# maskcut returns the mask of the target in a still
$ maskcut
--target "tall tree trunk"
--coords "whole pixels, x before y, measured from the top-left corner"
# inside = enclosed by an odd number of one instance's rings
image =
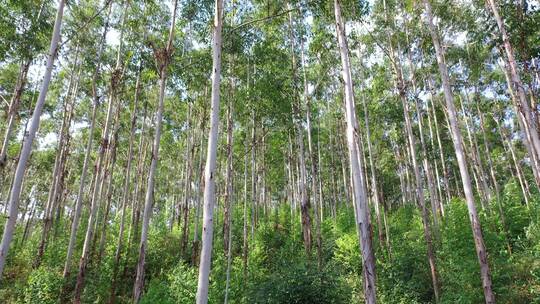
[[[113,183],[114,171],[116,163],[117,155],[118,138],[119,124],[119,119],[121,104],[117,105],[114,124],[113,131],[111,135],[112,141],[110,150],[110,154],[111,161],[108,170],[106,171],[107,181],[107,187],[105,193],[104,199],[106,200],[106,205],[103,211],[103,216],[100,223],[98,216],[96,223],[96,227],[101,223],[101,231],[99,243],[98,254],[96,260],[96,264],[99,265],[102,256],[104,251],[104,247],[106,238],[107,224],[108,218],[110,211],[111,202],[113,194]],[[97,238],[97,232],[96,234],[96,240]]]
[[[381,204],[379,198],[378,188],[375,171],[374,158],[373,151],[371,143],[371,133],[369,125],[369,116],[367,106],[364,95],[362,95],[361,98],[364,111],[364,119],[366,131],[366,138],[368,150],[369,158],[370,176],[372,191],[373,199],[373,203],[377,222],[378,234],[379,241],[381,246],[384,246],[388,249],[390,245],[385,241],[387,240],[385,236],[387,233],[386,228],[387,227],[383,226],[380,209]]]
[[[74,303],[80,303],[81,299],[81,295],[84,288],[85,278],[88,262],[92,251],[95,229],[98,222],[97,217],[101,201],[103,185],[107,176],[106,171],[110,158],[110,145],[111,139],[110,132],[114,106],[117,96],[122,75],[119,56],[115,67],[111,74],[109,100],[108,102],[105,122],[98,154],[95,167],[95,183],[91,198],[90,213],[81,256],[79,263],[79,269],[74,294]],[[112,5],[109,1],[107,4],[109,6],[106,25],[105,23],[102,39],[103,42],[108,28],[109,17],[112,11]]]
[[[117,243],[114,260],[109,303],[114,303],[116,294],[116,286],[119,266],[122,255],[124,238],[126,211],[130,193],[129,188],[131,176],[131,164],[133,159],[134,141],[135,134],[137,123],[137,115],[141,84],[142,62],[141,60],[138,69],[135,87],[135,91],[133,107],[130,122],[130,129],[129,144],[127,156],[127,161],[124,173],[124,182],[122,196],[122,203]]]
[[[434,99],[436,95],[432,77],[429,74],[429,78],[427,81],[427,85],[429,89],[430,93],[429,103],[431,104],[431,113],[433,117],[434,126],[437,142],[437,149],[439,156],[443,173],[444,192],[446,193],[446,199],[448,203],[451,197],[449,171],[447,167],[447,161],[444,156],[444,151],[442,147],[442,143],[437,114],[435,103]]]
[[[211,263],[213,228],[213,212],[215,201],[215,173],[218,137],[220,91],[221,69],[222,28],[223,24],[223,0],[215,0],[215,7],[212,53],[213,64],[212,73],[211,110],[209,138],[208,139],[207,159],[205,169],[203,225],[201,257],[199,267],[198,285],[196,299],[196,304],[205,304],[208,302],[209,278]]]
[[[247,277],[248,255],[248,213],[247,209],[248,195],[248,184],[247,180],[248,180],[247,176],[248,168],[248,142],[249,141],[245,140],[244,167],[244,191],[243,214],[243,245],[242,249],[243,269],[243,275],[244,283],[247,283]]]
[[[529,199],[530,195],[529,188],[527,181],[523,173],[519,160],[518,160],[511,141],[505,133],[501,125],[496,117],[494,117],[494,120],[497,125],[497,129],[500,135],[504,150],[508,155],[508,151],[509,151],[515,167],[517,177],[520,184],[526,205],[529,207]],[[507,151],[505,145],[509,146]]]
[[[78,85],[78,77],[79,73],[74,70],[79,69],[78,62],[79,47],[77,46],[74,57],[73,69],[69,81],[67,93],[64,101],[64,105],[62,109],[63,117],[61,125],[57,135],[58,140],[57,144],[55,162],[50,185],[49,192],[43,219],[43,224],[41,240],[39,245],[37,254],[34,260],[33,267],[36,268],[40,266],[45,250],[47,243],[49,232],[52,226],[53,217],[56,210],[56,206],[62,191],[62,185],[65,175],[64,169],[69,147],[69,130],[74,110],[75,91]]]
[[[528,102],[527,95],[520,76],[518,65],[515,59],[514,52],[502,18],[499,13],[499,9],[495,0],[487,0],[499,29],[502,39],[505,52],[512,85],[513,88],[517,94],[520,105],[519,111],[521,111],[524,118],[524,122],[530,129],[530,136],[533,149],[538,159],[540,159],[540,139],[538,131],[538,126]]]
[[[189,206],[192,196],[191,192],[191,188],[193,168],[193,160],[195,156],[195,147],[193,143],[194,141],[195,131],[192,125],[192,115],[193,103],[190,103],[188,107],[188,117],[187,121],[188,125],[187,129],[188,135],[186,152],[186,156],[187,160],[185,177],[184,182],[184,199],[182,209],[182,230],[180,251],[183,255],[187,248],[188,239],[189,221],[188,222],[189,214]]]
[[[63,273],[63,277],[67,278],[70,273],[72,255],[74,250],[79,223],[82,211],[82,207],[84,195],[85,182],[88,168],[91,157],[91,153],[93,145],[93,136],[98,107],[99,105],[99,98],[97,90],[97,83],[101,68],[101,60],[103,52],[105,38],[108,30],[109,22],[107,21],[104,26],[98,47],[98,49],[96,61],[97,63],[93,73],[92,82],[92,112],[90,118],[90,123],[88,131],[88,141],[86,147],[82,171],[79,180],[79,187],[75,203],[75,208],[67,251]],[[107,18],[108,21],[110,14],[110,6]]]
[[[312,202],[314,210],[316,236],[317,258],[319,269],[322,265],[322,246],[321,223],[321,217],[319,209],[323,206],[319,206],[319,200],[317,172],[317,161],[313,145],[311,126],[311,101],[309,97],[309,87],[307,78],[304,48],[304,44],[302,39],[300,39],[301,62],[303,77],[304,89],[303,94],[305,106],[306,123],[308,142],[308,151],[310,163]]]
[[[131,214],[130,222],[127,239],[128,243],[125,249],[129,252],[134,251],[133,246],[137,241],[136,237],[138,233],[139,207],[141,199],[140,195],[143,184],[145,173],[145,167],[148,143],[145,135],[147,115],[147,102],[144,103],[143,117],[141,121],[141,128],[139,141],[137,162],[135,183],[134,186],[134,192],[132,197]],[[127,268],[126,266],[124,269],[124,274],[126,274]]]
[[[4,268],[10,244],[13,237],[14,229],[17,219],[19,201],[24,175],[32,148],[33,142],[38,129],[42,112],[50,82],[55,59],[58,53],[58,48],[59,44],[63,13],[64,12],[65,0],[59,0],[58,3],[57,13],[52,34],[50,49],[48,54],[47,63],[40,93],[33,112],[31,122],[27,132],[22,146],[18,164],[14,174],[14,178],[9,197],[9,206],[8,217],[4,229],[1,243],[0,244],[0,280]]]
[[[488,214],[491,212],[489,204],[490,203],[492,194],[487,183],[487,176],[483,167],[477,142],[476,137],[469,123],[469,117],[466,110],[465,105],[465,101],[461,100],[461,96],[459,96],[463,120],[464,121],[470,148],[468,155],[471,155],[471,159],[474,167],[476,168],[478,181],[480,186],[479,188],[482,201],[482,207]],[[465,92],[466,100],[468,104],[467,92]]]
[[[287,1],[287,6],[289,9],[289,29],[291,48],[291,54],[292,74],[294,90],[295,90],[292,104],[293,112],[293,122],[295,126],[296,143],[298,151],[299,171],[299,181],[300,203],[301,217],[304,247],[309,257],[312,247],[311,224],[311,218],[309,212],[309,208],[310,204],[306,187],[307,181],[307,173],[305,161],[305,157],[303,135],[303,129],[301,125],[301,116],[300,111],[301,107],[296,89],[297,75],[296,48],[294,31],[292,10],[290,5]]]
[[[431,223],[428,210],[426,204],[424,194],[424,182],[420,171],[420,167],[417,162],[416,139],[413,132],[410,114],[409,103],[407,99],[405,83],[403,78],[401,62],[395,52],[391,35],[388,33],[389,56],[394,72],[395,80],[395,88],[398,94],[402,104],[405,124],[405,131],[407,138],[409,151],[415,178],[416,194],[421,211],[424,234],[427,250],[427,254],[434,293],[436,303],[438,303],[440,296],[439,283],[431,232]],[[437,223],[437,214],[433,212],[434,225]],[[425,147],[422,136],[421,141],[422,147]],[[383,2],[385,7],[385,16],[387,16],[386,11],[386,2]],[[435,197],[431,197],[432,201],[432,206],[435,206],[433,199]],[[427,165],[427,160],[424,154],[424,161]],[[420,126],[420,134],[422,134],[421,125]],[[434,229],[438,232],[438,226]],[[425,172],[427,176],[430,173]],[[420,115],[418,120],[421,121]]]
[[[255,229],[256,225],[257,201],[257,184],[256,163],[256,149],[257,145],[256,140],[256,126],[255,122],[256,118],[255,111],[256,110],[252,109],[252,117],[251,124],[252,122],[251,144],[252,142],[251,153],[251,237],[254,238]],[[248,69],[249,71],[249,64]]]
[[[156,62],[158,69],[158,73],[160,77],[159,84],[159,90],[158,105],[156,113],[156,123],[150,168],[149,170],[143,215],[143,219],[137,266],[137,272],[134,286],[133,297],[134,303],[138,303],[143,292],[144,284],[145,262],[149,224],[154,198],[154,189],[155,177],[159,153],[164,105],[165,91],[167,79],[167,73],[173,50],[172,46],[174,35],[176,20],[178,0],[175,0],[173,8],[168,40],[164,49],[154,49]]]
[[[356,113],[355,109],[353,85],[349,57],[349,52],[345,32],[345,27],[341,12],[341,8],[339,0],[334,0],[335,20],[337,37],[339,46],[342,66],[342,75],[344,83],[345,99],[345,107],[347,126],[346,130],[353,187],[355,208],[356,221],[358,232],[359,243],[362,254],[362,259],[364,283],[364,295],[366,303],[372,304],[376,303],[375,268],[375,259],[373,251],[371,232],[371,226],[368,211],[365,185],[362,180],[363,172],[361,163],[359,163],[358,136]]]
[[[463,151],[461,131],[460,131],[457,118],[457,112],[454,103],[453,94],[451,89],[447,66],[444,58],[445,56],[444,50],[441,46],[437,31],[433,22],[433,17],[432,8],[429,0],[423,0],[427,17],[427,23],[432,39],[433,44],[435,48],[439,71],[442,82],[450,124],[450,127],[462,182],[464,192],[469,213],[475,246],[479,262],[483,289],[486,303],[495,303],[495,297],[493,292],[489,264],[488,266],[487,254],[483,239],[481,226],[474,201],[471,182],[467,166],[467,162]]]
[[[91,199],[90,214],[88,220],[87,228],[83,245],[83,249],[79,263],[79,267],[74,294],[74,303],[80,303],[81,299],[80,298],[83,290],[87,266],[91,253],[92,242],[93,240],[97,214],[101,200],[101,193],[105,180],[105,172],[108,165],[109,157],[109,153],[107,153],[109,149],[110,135],[109,137],[112,112],[112,109],[114,105],[114,93],[111,93],[108,104],[108,109],[104,129],[102,135],[99,152],[95,167],[95,183]]]
[[[200,138],[199,145],[198,176],[198,183],[196,199],[196,204],[194,222],[194,229],[192,245],[192,252],[191,261],[192,265],[197,265],[199,258],[199,238],[200,228],[201,198],[203,194],[204,190],[204,172],[203,159],[205,150],[203,149],[204,143],[204,135],[206,128],[206,108],[204,108],[202,115],[203,119],[201,119],[199,136]],[[206,86],[203,100],[206,100],[207,96],[207,86]]]
[[[233,110],[234,88],[234,80],[230,75],[230,91],[227,112],[227,148],[226,146],[227,154],[226,177],[225,188],[226,186],[223,227],[223,233],[224,251],[229,257],[230,250],[229,246],[230,242],[230,236],[232,211],[231,207],[233,191],[233,116]],[[231,62],[231,75],[233,71],[232,64]]]
[[[535,151],[531,138],[531,129],[527,123],[523,111],[521,111],[519,107],[515,90],[512,84],[510,72],[508,66],[501,66],[505,76],[505,79],[508,85],[508,89],[511,101],[515,111],[518,124],[522,133],[522,141],[530,157],[531,161],[531,167],[535,181],[536,185],[540,188],[540,163]]]

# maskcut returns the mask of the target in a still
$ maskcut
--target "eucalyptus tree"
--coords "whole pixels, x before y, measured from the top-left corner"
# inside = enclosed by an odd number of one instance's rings
[[[298,93],[296,89],[297,75],[296,42],[295,31],[291,6],[287,2],[287,6],[289,10],[289,28],[291,55],[291,67],[294,91],[293,108],[293,122],[295,126],[294,133],[296,137],[296,144],[298,151],[299,180],[300,206],[302,222],[303,238],[305,248],[307,253],[309,254],[312,246],[311,223],[311,217],[309,211],[309,204],[307,184],[307,173],[304,148],[303,129],[301,126],[301,105],[298,99]],[[308,92],[304,91],[304,95]]]
[[[428,210],[426,206],[426,200],[424,194],[424,178],[421,174],[428,175],[428,166],[425,167],[426,171],[421,173],[421,168],[418,163],[417,140],[413,131],[410,106],[407,97],[408,92],[403,74],[403,68],[399,53],[401,49],[398,42],[396,49],[394,36],[389,31],[395,30],[396,24],[394,18],[388,19],[388,9],[386,1],[382,0],[382,4],[383,8],[384,20],[387,24],[385,33],[387,42],[387,48],[385,51],[388,55],[394,76],[394,87],[403,108],[403,113],[405,125],[405,131],[408,151],[410,152],[410,157],[414,174],[416,196],[421,210],[424,236],[426,242],[428,262],[430,266],[432,283],[435,297],[435,302],[438,303],[440,299],[440,291],[433,243],[431,222]],[[431,205],[435,206],[435,197],[431,194]],[[433,212],[434,223],[437,223],[436,213]],[[432,184],[428,183],[431,193],[433,193]],[[423,136],[421,139],[422,146],[424,146]],[[424,155],[425,162],[427,162],[426,155]],[[420,127],[420,133],[422,137],[422,131]],[[435,232],[439,228],[435,226]]]
[[[361,249],[362,255],[364,295],[366,303],[376,303],[375,268],[375,256],[374,258],[371,230],[371,225],[367,208],[367,201],[365,184],[363,180],[364,174],[362,161],[359,150],[358,127],[355,108],[354,95],[348,46],[347,43],[345,24],[341,8],[341,4],[339,0],[334,0],[334,8],[336,32],[340,53],[342,65],[342,76],[344,83],[345,107],[347,127],[346,130],[350,164],[354,196],[355,212],[355,216],[358,232],[359,244]]]
[[[156,123],[150,168],[149,172],[146,192],[141,235],[139,249],[139,255],[137,265],[137,273],[133,293],[133,299],[135,303],[138,303],[142,294],[144,285],[144,271],[149,224],[153,202],[155,177],[159,153],[165,94],[165,90],[167,81],[167,74],[173,50],[173,43],[177,13],[178,5],[178,0],[174,1],[168,39],[164,48],[156,48],[154,45],[154,54],[159,77],[159,91],[158,104],[156,114]]]
[[[483,238],[481,225],[475,205],[473,191],[466,158],[463,149],[462,136],[459,128],[456,108],[454,103],[454,99],[447,67],[445,59],[445,50],[442,48],[438,32],[433,20],[432,6],[429,0],[423,0],[426,16],[426,23],[431,36],[432,42],[435,49],[436,57],[446,103],[446,108],[450,125],[450,129],[453,141],[464,193],[468,209],[475,246],[476,251],[480,267],[480,272],[485,299],[486,303],[495,303],[495,296],[493,292],[490,270],[487,257],[487,253]]]
[[[12,138],[12,134],[16,127],[16,119],[25,87],[27,83],[28,73],[30,67],[35,57],[40,53],[44,51],[47,42],[39,34],[44,31],[48,32],[51,28],[47,16],[49,13],[49,5],[44,1],[13,1],[6,4],[0,11],[0,26],[1,30],[0,41],[1,46],[0,51],[0,62],[4,62],[8,60],[16,60],[20,63],[17,78],[13,90],[12,96],[9,103],[6,120],[7,122],[0,152],[0,170],[3,170],[7,163],[7,155],[10,142]]]
[[[119,98],[118,94],[123,80],[122,51],[123,44],[121,42],[117,49],[116,63],[110,74],[110,80],[106,113],[97,158],[95,163],[94,184],[91,195],[91,202],[89,212],[88,222],[78,269],[77,279],[74,292],[74,302],[80,303],[85,281],[88,264],[92,251],[95,232],[95,228],[98,224],[98,213],[103,197],[106,193],[103,189],[110,172],[107,168],[112,167],[115,161],[115,153],[112,148],[114,145],[114,132],[111,135],[111,128],[114,131],[114,119],[115,113],[120,110],[120,104],[116,105]],[[109,18],[113,8],[113,3],[111,1],[104,4],[108,8],[107,19]],[[109,20],[107,20],[103,30],[102,41],[104,41],[108,28],[108,24]]]
[[[531,108],[527,97],[526,90],[521,78],[519,69],[515,57],[514,50],[509,38],[504,21],[499,12],[499,7],[495,0],[488,0],[487,2],[492,12],[500,32],[507,62],[507,68],[509,72],[512,86],[515,91],[518,98],[520,107],[518,108],[520,112],[518,115],[522,117],[525,126],[528,131],[528,138],[530,138],[531,144],[537,156],[537,160],[540,159],[540,140],[537,121],[534,112]]]
[[[223,25],[224,5],[224,0],[216,0],[215,3],[213,28],[212,55],[212,76],[211,103],[210,124],[207,154],[204,178],[204,198],[203,221],[202,246],[199,267],[199,271],[196,304],[206,304],[208,301],[208,288],[211,262],[213,235],[213,213],[215,201],[215,173],[218,137],[219,131],[220,84],[221,78],[222,30]]]
[[[14,229],[17,219],[19,200],[21,192],[21,188],[23,181],[29,157],[32,151],[33,142],[39,127],[41,115],[47,94],[51,78],[55,60],[58,53],[59,42],[61,33],[62,21],[65,4],[65,0],[60,0],[58,4],[56,17],[49,50],[46,68],[40,92],[33,112],[31,121],[27,132],[25,132],[25,136],[18,163],[14,175],[14,179],[11,188],[8,202],[9,206],[8,220],[6,222],[0,246],[0,275],[2,274],[13,235]]]

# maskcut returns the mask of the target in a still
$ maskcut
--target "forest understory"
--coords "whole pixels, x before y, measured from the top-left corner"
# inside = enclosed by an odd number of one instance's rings
[[[327,303],[540,304],[540,3],[528,0],[249,0],[0,0],[0,303],[154,303],[323,304]]]

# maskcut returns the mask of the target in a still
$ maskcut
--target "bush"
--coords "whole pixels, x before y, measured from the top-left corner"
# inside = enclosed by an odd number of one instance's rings
[[[31,303],[42,304],[57,303],[58,299],[63,283],[62,275],[58,270],[43,266],[32,271],[28,279],[28,283],[24,293],[24,303]]]
[[[351,290],[345,283],[341,276],[333,270],[329,268],[318,270],[316,265],[301,265],[295,264],[262,278],[252,284],[248,292],[248,303],[283,304],[320,303],[318,304],[333,303],[349,303],[351,296]]]

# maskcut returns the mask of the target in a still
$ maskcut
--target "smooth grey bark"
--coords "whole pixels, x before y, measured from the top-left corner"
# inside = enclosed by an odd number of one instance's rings
[[[486,304],[495,303],[495,296],[492,289],[492,284],[486,249],[482,234],[482,229],[475,205],[471,182],[468,170],[467,163],[463,149],[461,132],[458,125],[457,112],[455,107],[453,93],[450,85],[450,81],[445,60],[445,53],[440,43],[439,37],[433,21],[433,17],[432,8],[429,0],[423,0],[424,5],[427,18],[427,24],[432,40],[435,49],[439,71],[441,77],[442,83],[450,125],[451,134],[452,136],[466,201],[469,213],[469,217],[480,267],[480,272],[485,300]]]
[[[342,68],[342,77],[344,82],[345,102],[345,109],[347,126],[346,131],[350,165],[351,170],[355,208],[356,221],[358,232],[359,243],[362,254],[362,259],[364,283],[364,296],[366,303],[372,304],[376,303],[375,268],[375,259],[373,251],[371,232],[371,226],[367,206],[366,190],[362,178],[363,178],[362,165],[359,161],[358,138],[357,122],[354,99],[354,95],[351,72],[349,54],[345,32],[345,25],[342,16],[339,0],[334,0],[334,7],[336,31],[340,53]]]
[[[206,304],[208,301],[208,289],[211,261],[213,234],[213,215],[215,200],[215,173],[219,127],[219,114],[220,92],[221,70],[222,29],[223,23],[223,0],[215,0],[214,22],[212,52],[212,62],[213,60],[212,75],[211,105],[210,120],[210,126],[208,142],[207,157],[205,168],[204,199],[203,222],[202,243],[196,299],[196,304]]]
[[[146,158],[149,143],[146,139],[145,133],[146,129],[147,109],[147,103],[145,103],[141,125],[138,151],[136,175],[134,187],[135,190],[131,199],[132,200],[131,209],[131,216],[127,239],[128,243],[126,247],[130,253],[133,249],[133,244],[137,241],[136,237],[138,232],[138,224],[140,213],[139,211],[141,198],[141,190],[143,186],[146,166],[145,165],[147,157]],[[128,270],[126,265],[124,268],[124,274]]]
[[[106,173],[107,186],[102,199],[106,199],[106,204],[103,211],[103,215],[100,223],[100,217],[97,217],[96,224],[96,232],[99,225],[101,224],[101,234],[100,234],[98,251],[96,259],[96,264],[99,265],[101,261],[102,256],[104,252],[104,247],[106,239],[107,225],[108,218],[110,213],[110,209],[113,192],[113,178],[115,166],[116,165],[118,140],[119,119],[120,107],[121,105],[119,104],[116,111],[115,120],[112,134],[111,135],[112,142],[110,150],[110,163]],[[92,251],[94,251],[97,237],[97,232],[95,235],[93,248]]]
[[[42,112],[48,91],[55,59],[58,53],[58,49],[64,9],[65,4],[65,0],[58,0],[57,12],[52,35],[50,47],[47,59],[47,63],[40,93],[33,112],[31,121],[22,146],[18,164],[15,171],[14,178],[10,193],[8,205],[9,205],[8,217],[5,225],[1,243],[0,244],[0,280],[2,275],[11,242],[13,237],[14,229],[17,219],[18,208],[22,185],[29,157],[31,153],[33,142],[39,127]]]

